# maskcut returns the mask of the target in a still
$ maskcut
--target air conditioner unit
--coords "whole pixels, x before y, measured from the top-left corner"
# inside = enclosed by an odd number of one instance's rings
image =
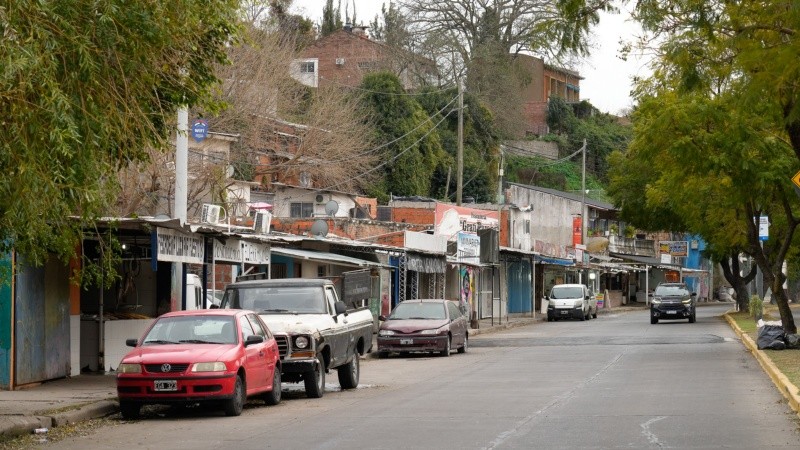
[[[336,58],[335,63],[339,66],[344,65],[345,61],[345,59],[343,58]]]
[[[255,213],[253,228],[254,231],[261,234],[269,234],[270,231],[272,214],[266,211],[259,211]]]
[[[315,202],[319,204],[325,203],[325,196],[322,194],[316,194],[315,198]]]
[[[218,224],[220,219],[221,206],[217,205],[209,204],[203,204],[202,208],[201,217],[201,222],[205,223]]]

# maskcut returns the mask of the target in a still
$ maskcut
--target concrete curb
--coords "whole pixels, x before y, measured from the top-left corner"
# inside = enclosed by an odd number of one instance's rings
[[[747,349],[751,352],[771,379],[778,389],[787,400],[788,404],[797,415],[800,416],[800,392],[797,386],[790,382],[786,376],[779,370],[766,353],[758,349],[756,344],[750,336],[746,334],[727,313],[723,316],[742,341]]]
[[[51,415],[31,416],[0,416],[0,436],[12,437],[31,433],[38,428],[51,428],[68,425],[92,419],[103,417],[117,413],[119,410],[118,402],[110,400],[101,400],[101,401],[90,403],[71,410],[55,413]]]

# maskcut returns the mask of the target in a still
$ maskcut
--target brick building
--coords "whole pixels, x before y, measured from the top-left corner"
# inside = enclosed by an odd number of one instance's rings
[[[517,54],[515,60],[515,65],[530,77],[530,82],[521,87],[520,93],[523,97],[527,125],[526,134],[531,135],[542,135],[548,133],[547,119],[547,107],[550,97],[558,97],[563,99],[568,103],[576,103],[580,101],[580,82],[583,78],[576,72],[547,64],[540,58],[525,54]]]
[[[319,39],[301,52],[300,57],[293,62],[292,76],[303,84],[312,87],[319,87],[331,84],[352,87],[358,86],[366,74],[377,71],[389,71],[395,73],[400,79],[405,89],[414,89],[425,85],[436,84],[438,80],[438,72],[433,61],[370,39],[365,32],[367,27],[346,25],[343,29]]]

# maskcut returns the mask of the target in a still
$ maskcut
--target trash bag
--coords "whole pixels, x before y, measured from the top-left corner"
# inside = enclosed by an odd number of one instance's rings
[[[786,334],[784,339],[786,343],[786,348],[791,349],[799,349],[800,347],[800,335],[796,334]]]
[[[782,326],[774,325],[764,325],[758,329],[757,346],[759,350],[767,349],[782,350],[786,348],[785,334]]]

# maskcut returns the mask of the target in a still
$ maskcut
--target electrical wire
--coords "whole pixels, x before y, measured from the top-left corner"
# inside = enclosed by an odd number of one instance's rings
[[[419,96],[428,95],[434,93],[442,93],[456,88],[451,86],[433,90],[421,92],[409,92],[397,93],[376,91],[356,86],[352,86],[344,84],[332,79],[322,77],[319,79],[324,81],[346,89],[368,93],[391,96]]]
[[[324,190],[329,190],[341,185],[361,178],[388,164],[393,162],[405,153],[415,147],[420,142],[433,132],[447,117],[452,111],[450,111],[442,117],[443,118],[422,136],[413,143],[398,153],[388,160],[362,173],[351,178],[321,189]]]
[[[348,155],[346,159],[334,160],[326,160],[324,164],[331,164],[347,162],[353,158],[355,158],[368,155],[398,142],[412,134],[434,119],[434,117],[441,115],[446,110],[459,98],[456,96],[442,108],[433,115],[429,116],[423,121],[419,123],[416,127],[402,135],[392,140],[379,145],[371,149],[352,155]]]

